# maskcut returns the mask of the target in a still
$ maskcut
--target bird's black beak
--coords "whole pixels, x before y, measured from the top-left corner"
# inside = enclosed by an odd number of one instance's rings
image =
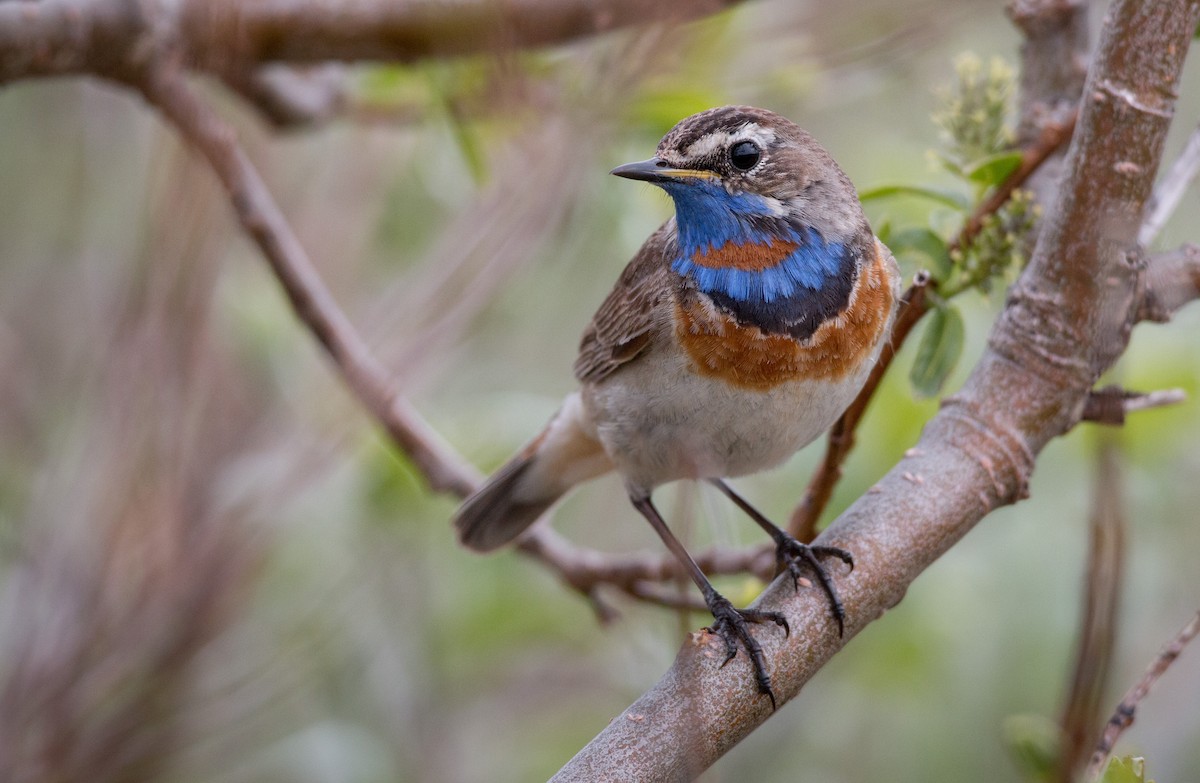
[[[619,166],[611,171],[613,175],[630,179],[658,183],[677,182],[683,180],[709,178],[715,176],[714,172],[704,170],[682,169],[673,167],[662,159],[656,157],[648,160],[630,163]]]

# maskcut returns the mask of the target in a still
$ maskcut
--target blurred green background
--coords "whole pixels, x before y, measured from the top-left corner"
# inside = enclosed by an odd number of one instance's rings
[[[16,83],[0,91],[0,738],[32,760],[14,780],[394,782],[544,780],[668,668],[685,632],[707,621],[616,599],[622,618],[602,628],[585,602],[531,561],[509,552],[481,558],[457,547],[448,523],[455,501],[431,495],[348,396],[235,222],[215,180],[136,97],[92,80]],[[690,26],[623,32],[543,52],[354,71],[356,112],[317,129],[278,134],[214,86],[207,93],[231,119],[342,306],[396,373],[397,384],[444,437],[482,469],[492,469],[541,427],[568,390],[578,336],[628,258],[671,209],[661,191],[607,176],[613,165],[650,156],[660,135],[687,113],[729,102],[764,105],[797,120],[827,146],[860,188],[896,182],[950,183],[926,154],[940,142],[930,116],[962,50],[1015,61],[1019,40],[998,3],[929,1],[834,3],[755,2]],[[1014,715],[1059,716],[1081,604],[1087,522],[1099,432],[1084,426],[1043,453],[1027,501],[995,513],[920,578],[902,603],[853,642],[790,704],[702,777],[706,781],[1023,781],[1004,739]],[[1200,418],[1191,404],[1134,415],[1120,435],[1128,504],[1127,579],[1107,710],[1199,603]],[[1148,756],[1149,775],[1161,781],[1200,780],[1200,651],[1188,650],[1149,698],[1120,748]],[[914,442],[937,401],[915,400],[907,380],[911,343],[873,405],[827,519],[856,498]],[[1198,387],[1200,307],[1163,326],[1141,326],[1114,376],[1131,388]],[[662,551],[611,477],[584,487],[559,508],[553,524],[571,539],[610,551]],[[706,488],[660,489],[662,507],[693,548],[758,542],[761,534]],[[738,483],[771,517],[785,519],[820,453],[816,445],[776,471]],[[947,388],[956,389],[979,354],[1003,296],[964,295],[968,348]],[[1191,61],[1168,161],[1200,115],[1200,66]],[[1191,192],[1160,240],[1164,248],[1197,238],[1198,202]],[[871,204],[872,222],[906,219],[904,202]],[[747,601],[759,586],[737,578],[718,586]]]

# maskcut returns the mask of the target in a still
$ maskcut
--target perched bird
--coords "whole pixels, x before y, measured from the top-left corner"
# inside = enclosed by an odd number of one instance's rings
[[[717,592],[651,503],[652,490],[679,479],[707,480],[715,485],[775,539],[780,568],[790,571],[798,587],[801,561],[812,568],[828,595],[840,629],[845,614],[830,577],[817,556],[833,555],[852,567],[851,554],[837,548],[807,546],[781,530],[732,490],[724,479],[775,467],[829,428],[859,392],[887,337],[898,296],[898,271],[891,253],[873,234],[850,181],[828,153],[809,134],[784,117],[760,108],[728,105],[682,119],[660,142],[655,158],[618,167],[612,174],[659,185],[673,199],[676,213],[649,238],[624,271],[584,332],[574,368],[581,390],[568,396],[546,428],[463,503],[453,522],[465,546],[486,552],[513,540],[577,483],[616,469],[631,500],[696,582],[716,622],[709,629],[724,639],[728,662],[742,642],[751,660],[759,691],[774,698],[760,647],[746,623],[787,623],[779,613],[738,609]]]

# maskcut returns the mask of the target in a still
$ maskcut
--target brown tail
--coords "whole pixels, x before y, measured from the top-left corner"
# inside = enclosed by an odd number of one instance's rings
[[[483,487],[466,499],[452,520],[463,544],[477,551],[491,551],[513,540],[532,524],[575,484],[608,471],[613,467],[599,443],[587,433],[583,419],[584,413],[578,393],[567,398],[562,407],[542,433],[490,477]]]

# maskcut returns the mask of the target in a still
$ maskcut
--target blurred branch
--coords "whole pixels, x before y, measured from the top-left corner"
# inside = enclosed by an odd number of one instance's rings
[[[1145,290],[1137,316],[1138,320],[1145,320],[1162,323],[1168,322],[1182,306],[1200,297],[1200,245],[1186,244],[1175,250],[1151,256],[1147,261],[1145,273]]]
[[[221,74],[222,82],[256,108],[276,129],[288,129],[329,120],[343,113],[352,100],[347,88],[345,68],[337,64],[330,64],[305,69],[274,65],[251,70],[236,68],[225,69]]]
[[[1128,262],[1161,155],[1184,57],[1200,14],[1199,2],[1119,0],[1110,7],[1066,166],[1067,174],[1043,224],[1036,250],[991,334],[987,349],[960,392],[947,398],[909,454],[826,530],[817,542],[854,551],[857,568],[837,580],[848,618],[845,637],[839,637],[820,593],[776,579],[752,607],[783,613],[795,634],[758,634],[780,705],[790,699],[848,640],[901,599],[913,580],[996,506],[1024,498],[1037,454],[1054,438],[1072,429],[1096,379],[1123,354],[1139,303],[1139,267]],[[711,635],[697,632],[685,643],[670,671],[560,770],[555,781],[612,780],[672,781],[693,779],[774,713],[769,704],[754,695],[749,664],[741,655],[722,667],[721,642]]]
[[[349,386],[372,417],[381,423],[398,446],[409,456],[434,490],[466,494],[480,481],[477,473],[446,445],[404,398],[397,394],[387,372],[336,303],[258,173],[237,142],[235,132],[194,94],[181,71],[170,63],[164,63],[148,69],[132,83],[206,160],[226,188],[239,221],[261,250],[281,284],[298,318],[306,325],[326,351]]]
[[[1087,768],[1087,777],[1092,780],[1099,779],[1107,759],[1120,736],[1134,721],[1137,708],[1150,689],[1181,653],[1183,649],[1200,631],[1200,612],[1198,612],[1159,653],[1143,675],[1125,695],[1108,721]]]
[[[1020,51],[1017,142],[1021,147],[1027,147],[1041,137],[1046,127],[1061,123],[1076,113],[1086,76],[1089,56],[1089,2],[1085,0],[1010,0],[1006,7],[1010,19],[1023,35]],[[1053,200],[1061,171],[1062,155],[1055,155],[1030,178],[1026,188],[1033,192],[1038,203],[1046,204]]]
[[[1103,437],[1098,447],[1091,513],[1089,519],[1088,553],[1083,606],[1071,682],[1060,723],[1063,742],[1056,778],[1063,783],[1072,783],[1084,765],[1100,716],[1100,702],[1109,678],[1117,631],[1117,618],[1123,581],[1126,523],[1119,445],[1112,437]]]
[[[589,599],[601,621],[606,622],[616,617],[615,611],[600,600],[598,590],[602,587],[613,587],[634,598],[675,608],[694,608],[693,602],[679,600],[653,589],[652,584],[675,581],[686,574],[678,560],[670,555],[630,553],[615,555],[577,546],[548,527],[539,526],[521,538],[517,545],[520,551],[547,566],[567,585]],[[704,571],[711,576],[750,573],[765,581],[772,579],[775,572],[774,550],[771,544],[738,550],[715,548],[696,554],[695,559]]]
[[[135,0],[43,0],[39,2],[0,2],[0,84],[19,78],[94,73],[114,76],[133,73],[163,52],[174,52],[183,66],[220,74],[236,68],[248,73],[267,63],[310,64],[359,61],[408,62],[431,57],[448,57],[559,44],[636,24],[685,21],[706,16],[734,5],[740,0],[676,0],[658,3],[625,0],[473,0],[461,2],[367,0],[332,4],[319,0],[279,0],[275,2],[184,0],[173,4]]]
[[[1174,213],[1187,189],[1200,171],[1200,126],[1191,133],[1183,150],[1165,175],[1156,186],[1152,197],[1147,207],[1147,213],[1138,236],[1138,242],[1143,247],[1148,247],[1157,237],[1166,223]]]

